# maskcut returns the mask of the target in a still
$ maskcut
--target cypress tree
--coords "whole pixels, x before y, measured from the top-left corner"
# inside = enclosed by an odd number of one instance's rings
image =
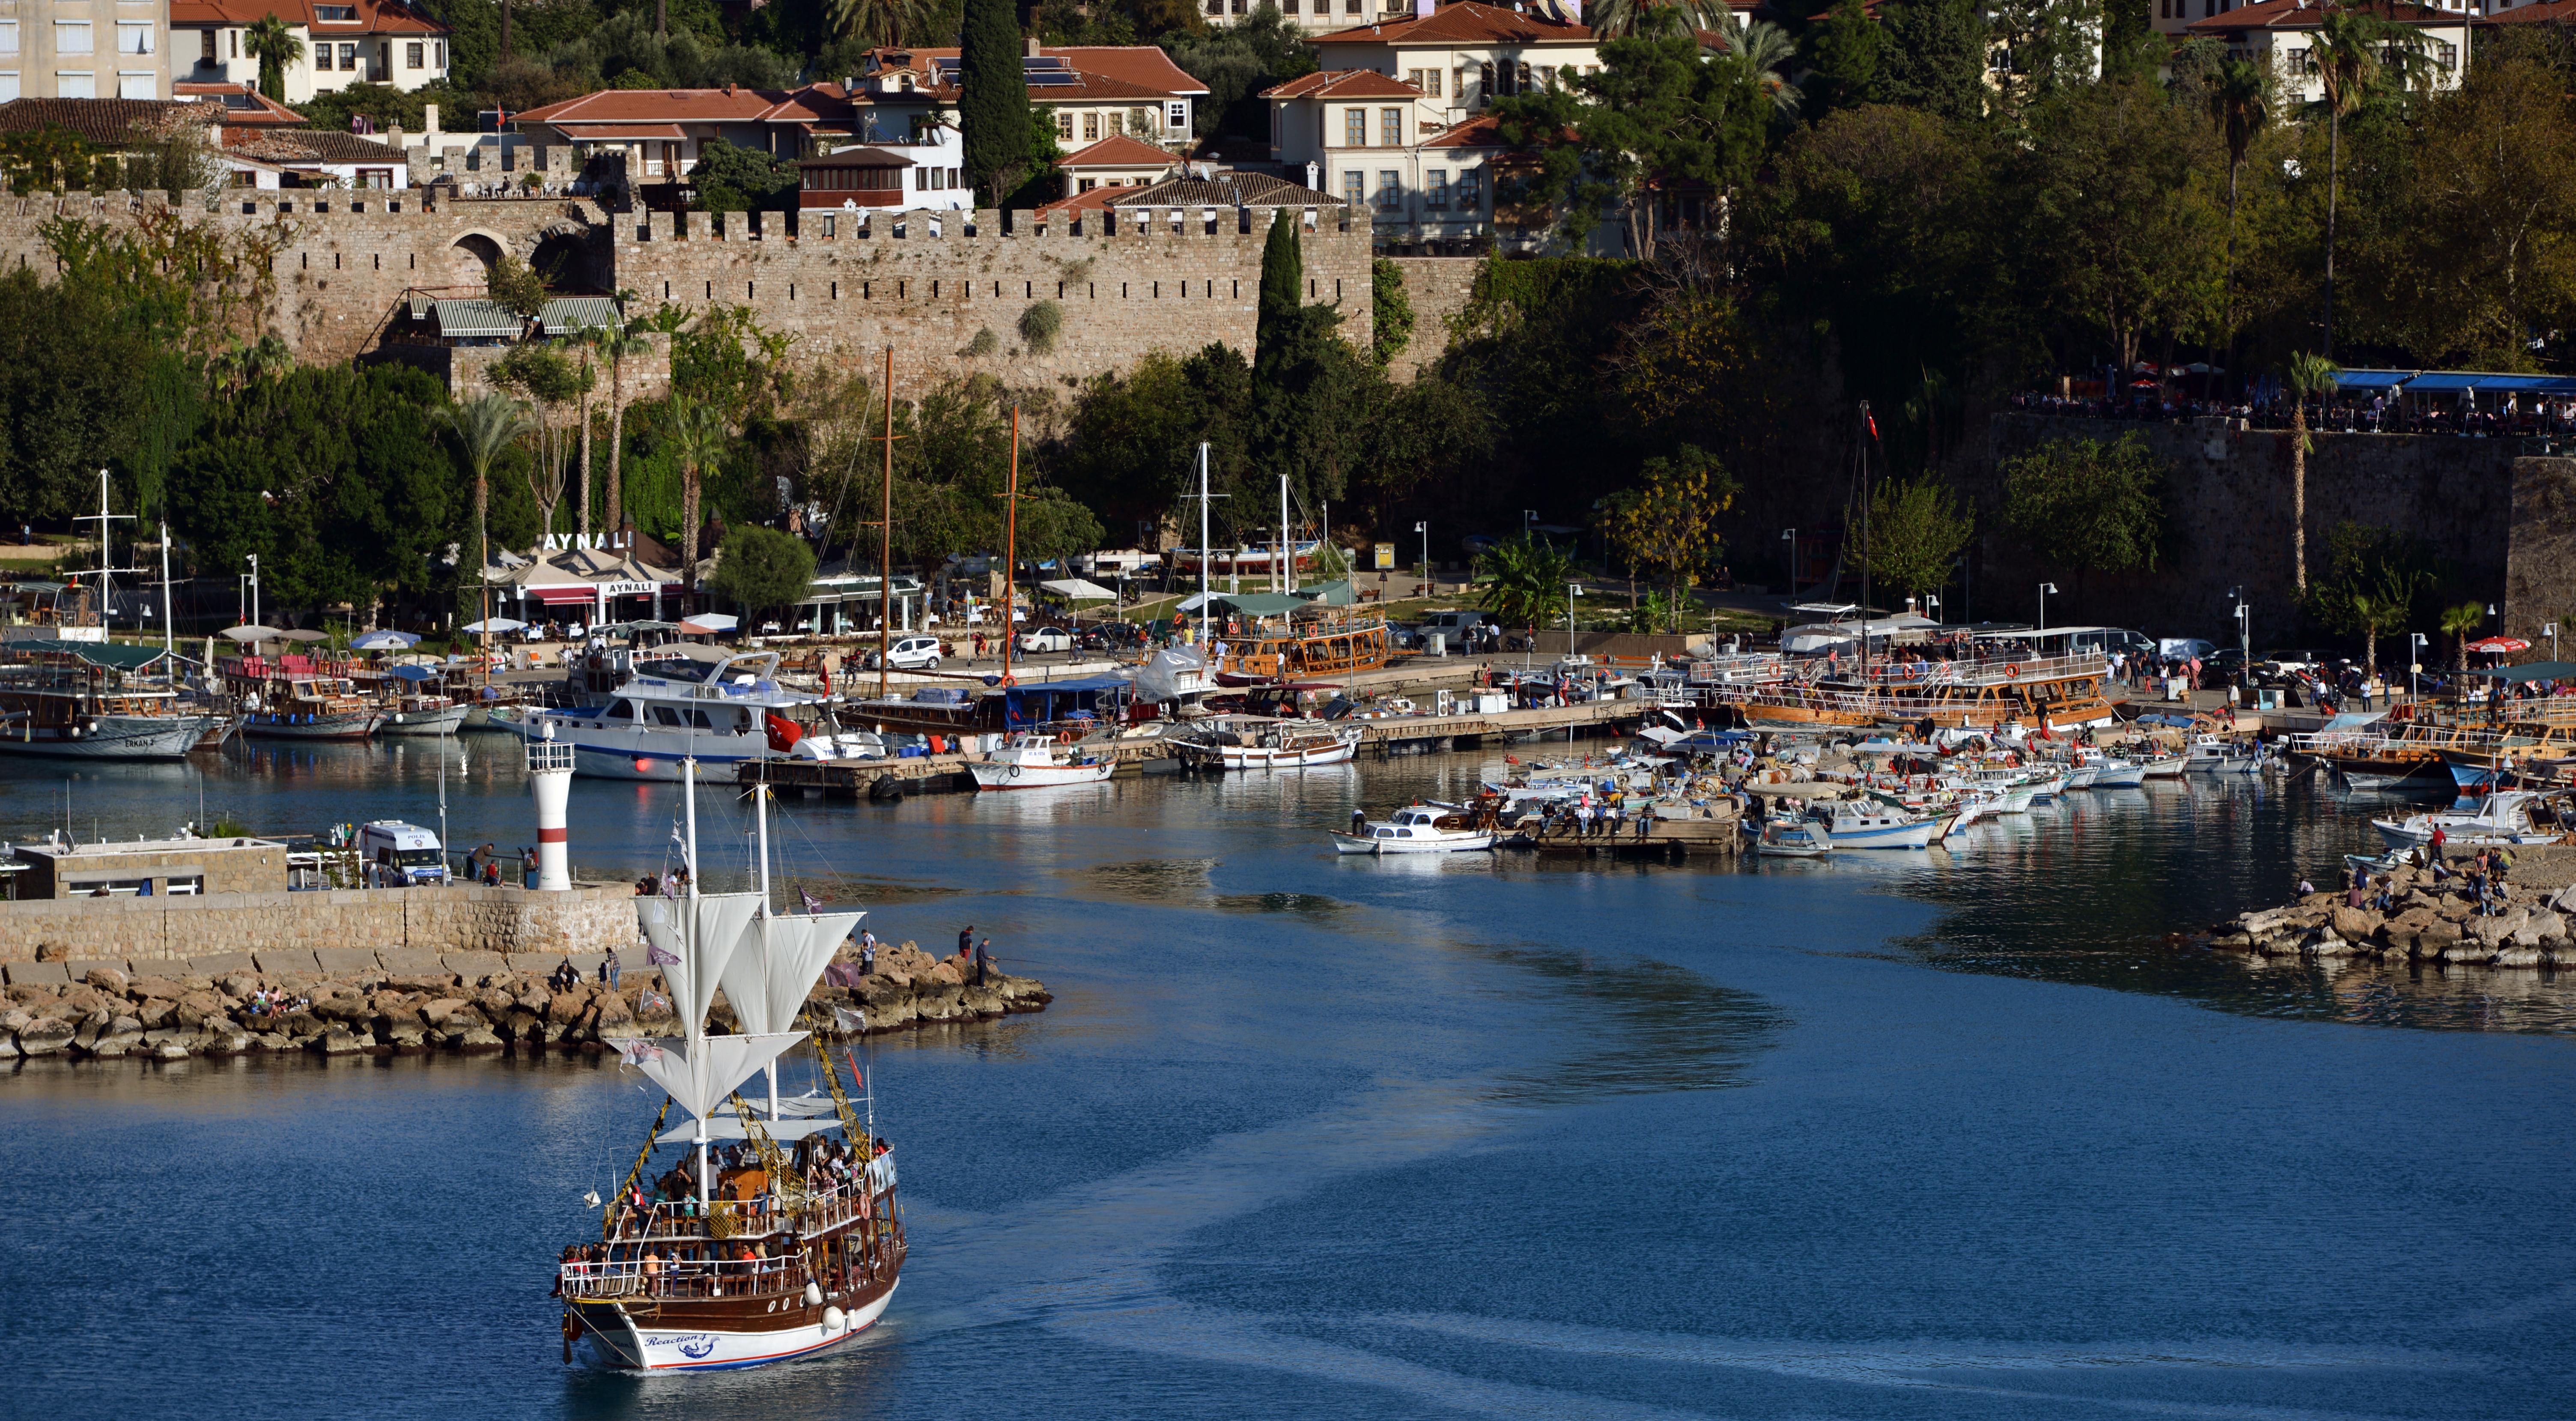
[[[1810,69],[1803,82],[1813,112],[1820,117],[1828,110],[1852,107],[1868,101],[1877,75],[1882,38],[1878,22],[1868,16],[1859,0],[1838,0],[1821,23],[1810,27],[1802,44]]]
[[[1297,227],[1299,218],[1289,209],[1276,208],[1263,252],[1256,335],[1256,359],[1275,353],[1275,348],[1298,327],[1303,301],[1302,256]]]
[[[1022,59],[1022,40],[1013,0],[967,0],[961,34],[961,98],[959,107],[965,172],[980,204],[1000,206],[1017,186],[1029,167],[1032,120]]]

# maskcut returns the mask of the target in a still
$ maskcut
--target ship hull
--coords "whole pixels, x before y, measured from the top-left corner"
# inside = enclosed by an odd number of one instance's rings
[[[743,1325],[755,1317],[768,1322],[776,1314],[755,1314],[736,1320],[719,1302],[687,1307],[666,1303],[639,1320],[622,1302],[590,1301],[578,1306],[583,1333],[573,1348],[575,1359],[597,1369],[633,1372],[717,1371],[768,1365],[816,1355],[867,1330],[882,1318],[900,1280],[888,1280],[883,1290],[849,1308],[842,1327],[827,1327],[818,1309],[792,1308],[793,1320],[781,1326],[755,1328]]]
[[[58,728],[40,729],[15,735],[0,735],[0,755],[93,760],[183,760],[217,722],[211,716],[105,716],[97,718],[97,729],[72,739],[58,733]]]
[[[456,734],[462,727],[469,712],[475,708],[468,705],[456,705],[441,710],[419,711],[396,711],[386,717],[380,728],[380,733],[389,736],[442,736]]]
[[[244,714],[239,732],[249,738],[319,741],[358,741],[368,739],[381,719],[379,712],[367,711],[347,714],[323,714],[256,712]]]

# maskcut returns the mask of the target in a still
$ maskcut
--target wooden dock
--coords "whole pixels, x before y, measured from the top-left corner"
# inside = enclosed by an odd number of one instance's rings
[[[1362,746],[1384,748],[1424,742],[1476,743],[1490,737],[1521,737],[1636,723],[1657,710],[1651,701],[1612,701],[1495,712],[1395,717],[1357,720],[1364,729]]]
[[[1723,817],[1680,819],[1658,818],[1623,823],[1616,834],[1579,835],[1562,825],[1549,832],[1517,835],[1503,841],[1502,846],[1552,857],[1609,857],[1676,858],[1701,855],[1733,856],[1742,848],[1740,820],[1731,813]]]

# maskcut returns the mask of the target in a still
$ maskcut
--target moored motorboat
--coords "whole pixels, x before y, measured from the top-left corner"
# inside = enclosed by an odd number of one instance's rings
[[[1831,846],[1852,849],[1925,849],[1940,837],[1944,826],[1940,817],[1912,815],[1851,800],[1841,800],[1815,805],[1810,818],[1827,829]]]
[[[986,760],[967,766],[979,790],[1029,789],[1100,783],[1112,776],[1116,761],[1071,743],[1070,736],[1051,736],[1033,732],[1017,734]]]
[[[1830,832],[1822,823],[1774,818],[1766,822],[1754,846],[1758,855],[1803,858],[1829,855],[1835,847]]]
[[[2419,813],[2396,819],[2374,819],[2371,824],[2390,849],[2405,850],[2428,844],[2438,829],[2447,844],[2466,846],[2549,843],[2576,831],[2576,802],[2566,796],[2528,790],[2500,790],[2486,796],[2474,809],[2467,812]]]
[[[1354,758],[1364,728],[1353,722],[1226,717],[1195,723],[1187,734],[1168,738],[1174,750],[1190,768],[1231,770],[1300,768],[1345,763]]]
[[[1333,832],[1330,837],[1338,853],[1346,855],[1383,855],[1486,851],[1494,847],[1497,835],[1490,814],[1459,805],[1431,802],[1420,802],[1398,809],[1384,821],[1368,820],[1356,813],[1353,833]]]

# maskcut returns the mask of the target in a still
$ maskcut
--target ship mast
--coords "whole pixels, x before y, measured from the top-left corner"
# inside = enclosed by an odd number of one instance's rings
[[[695,794],[697,764],[693,752],[683,757],[685,833],[683,866],[687,876],[684,916],[689,938],[687,946],[693,962],[700,960],[700,946],[695,937],[700,927],[696,910],[699,896],[697,820]],[[712,1186],[708,1146],[710,1142],[703,1110],[693,1110],[694,1143],[697,1157],[700,1213],[703,1217],[711,1202]],[[693,1061],[702,1049],[706,1034],[692,1003],[682,1007],[685,1036]]]

